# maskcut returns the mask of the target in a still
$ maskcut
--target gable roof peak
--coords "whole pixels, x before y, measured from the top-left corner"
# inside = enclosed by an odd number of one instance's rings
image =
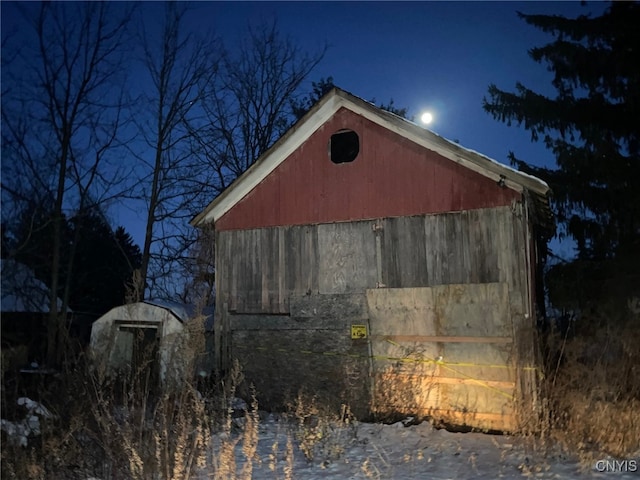
[[[338,87],[334,86],[314,104],[304,116],[299,120],[243,174],[239,177],[207,206],[203,211],[191,220],[191,225],[198,226],[215,222],[243,198],[287,158],[319,128],[327,122],[340,108],[345,108],[419,145],[480,174],[518,191],[527,191],[535,197],[539,205],[550,214],[548,199],[551,192],[549,186],[540,179],[514,169],[473,150],[465,148],[409,120],[377,106]]]

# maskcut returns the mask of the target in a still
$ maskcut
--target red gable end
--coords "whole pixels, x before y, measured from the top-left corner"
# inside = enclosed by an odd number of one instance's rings
[[[419,145],[345,108],[341,108],[273,171],[216,222],[216,230],[246,229],[276,226],[313,224],[458,211],[507,205],[521,196],[518,192],[498,185],[495,181]],[[359,153],[353,162],[336,164],[331,161],[329,151],[331,136],[344,128],[358,133]]]

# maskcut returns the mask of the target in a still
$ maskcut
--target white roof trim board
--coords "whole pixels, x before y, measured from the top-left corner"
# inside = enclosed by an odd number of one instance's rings
[[[345,108],[421,146],[495,181],[504,180],[506,186],[519,192],[528,190],[544,198],[551,192],[549,186],[538,178],[513,169],[475,151],[467,149],[409,121],[375,106],[338,88],[334,88],[321,99],[316,105],[252,166],[190,222],[194,227],[217,221],[270,174],[341,108]]]

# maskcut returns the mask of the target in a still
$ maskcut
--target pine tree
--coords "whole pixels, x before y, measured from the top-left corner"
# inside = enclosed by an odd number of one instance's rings
[[[531,49],[530,54],[536,62],[545,62],[554,74],[553,84],[558,93],[554,100],[538,94],[517,83],[517,93],[503,92],[494,85],[489,86],[490,101],[485,99],[484,109],[502,122],[523,124],[531,132],[533,141],[542,138],[556,156],[558,170],[534,168],[512,157],[519,167],[534,172],[549,181],[553,188],[560,221],[566,224],[568,233],[577,240],[580,256],[591,258],[609,256],[637,241],[639,232],[640,180],[639,144],[640,126],[640,32],[637,27],[640,17],[640,3],[613,3],[601,17],[569,19],[557,16],[533,15],[519,15],[528,23],[557,36],[555,41],[543,47]]]
[[[582,15],[573,19],[555,15],[534,15],[518,14],[525,22],[556,37],[551,43],[528,51],[533,60],[546,66],[553,75],[552,84],[556,91],[555,98],[546,97],[517,82],[515,92],[506,92],[491,84],[483,105],[485,110],[496,119],[509,125],[516,123],[531,132],[532,142],[541,140],[555,154],[557,169],[534,167],[510,154],[511,161],[520,169],[538,176],[549,183],[554,193],[553,201],[562,235],[573,236],[577,245],[577,262],[555,270],[556,284],[565,284],[580,277],[590,277],[592,286],[581,292],[587,299],[592,293],[590,288],[597,288],[596,281],[610,280],[612,276],[627,277],[638,283],[640,240],[640,68],[640,4],[636,2],[613,2],[600,17]]]
[[[140,249],[123,227],[118,227],[114,232],[102,212],[94,208],[81,213],[77,213],[70,218],[63,217],[62,230],[64,235],[61,255],[62,263],[61,278],[56,295],[61,298],[65,295],[65,288],[69,289],[69,306],[76,316],[85,315],[94,320],[112,308],[125,302],[126,286],[130,283],[134,270],[141,267],[141,254]],[[51,268],[51,260],[50,256],[52,227],[51,214],[38,211],[36,215],[25,214],[16,239],[8,239],[9,244],[7,249],[11,257],[29,267],[42,282],[50,288]]]

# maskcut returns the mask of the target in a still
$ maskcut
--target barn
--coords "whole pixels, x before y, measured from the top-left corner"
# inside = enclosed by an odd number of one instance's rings
[[[108,375],[118,372],[131,372],[143,368],[153,379],[174,384],[183,380],[190,360],[187,354],[187,348],[189,332],[184,323],[194,316],[189,308],[179,303],[144,301],[118,306],[106,313],[92,324],[90,350],[92,360],[95,366]]]
[[[549,186],[539,179],[514,170],[336,88],[328,93],[247,171],[191,221],[195,227],[215,229],[216,280],[215,347],[218,368],[227,369],[232,359],[239,359],[247,381],[253,383],[264,406],[278,407],[286,404],[302,390],[338,405],[348,404],[357,416],[408,414],[429,416],[439,421],[481,429],[514,430],[537,409],[538,356],[535,342],[536,318],[542,307],[540,273],[546,242],[555,228],[548,202]]]

